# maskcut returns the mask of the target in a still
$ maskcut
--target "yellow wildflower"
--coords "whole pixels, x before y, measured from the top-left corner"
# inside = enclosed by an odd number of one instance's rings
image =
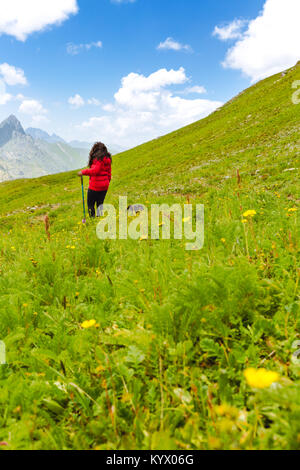
[[[225,238],[221,238],[221,242],[225,244],[226,243],[226,239]]]
[[[255,210],[250,210],[246,211],[243,215],[244,218],[250,217],[254,217],[257,214]]]
[[[87,320],[89,321],[84,321],[81,325],[82,328],[84,329],[88,329],[96,325],[96,320]]]
[[[297,208],[293,207],[295,208],[292,208],[288,209],[289,214],[290,213],[298,211],[297,210]]]
[[[262,389],[270,387],[271,385],[279,380],[279,374],[276,372],[264,369],[259,369],[249,368],[244,371],[244,375],[247,381],[248,385],[254,388],[257,388]]]
[[[215,411],[218,416],[225,416],[234,417],[232,418],[238,417],[239,412],[238,409],[225,403],[226,404],[218,405],[220,406],[215,406]]]

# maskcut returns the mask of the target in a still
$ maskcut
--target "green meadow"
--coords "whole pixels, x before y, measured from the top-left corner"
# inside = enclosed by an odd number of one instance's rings
[[[205,208],[205,244],[201,251],[185,251],[185,240],[99,240],[96,236],[96,220],[83,225],[80,180],[74,172],[36,179],[7,182],[0,185],[0,341],[5,342],[7,363],[0,366],[0,450],[29,449],[91,449],[95,450],[168,449],[192,450],[197,449],[300,449],[300,375],[299,226],[298,220],[299,198],[300,106],[292,103],[293,82],[300,79],[299,65],[283,74],[278,74],[254,85],[204,120],[114,157],[112,183],[106,202],[117,206],[119,196],[127,196],[129,204],[164,204],[183,203],[203,204]],[[45,229],[44,218],[47,214],[50,222],[49,233]]]

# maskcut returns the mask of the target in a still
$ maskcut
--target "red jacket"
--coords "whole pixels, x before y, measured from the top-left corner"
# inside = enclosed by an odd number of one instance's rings
[[[110,184],[111,178],[111,159],[105,156],[103,160],[94,160],[94,161],[90,169],[84,170],[82,172],[83,175],[90,176],[89,189],[96,191],[104,191],[108,190]]]

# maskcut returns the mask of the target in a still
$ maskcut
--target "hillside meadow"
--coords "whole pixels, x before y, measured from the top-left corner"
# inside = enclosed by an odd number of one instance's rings
[[[273,76],[253,86],[202,121],[116,156],[113,161],[113,181],[106,201],[117,206],[119,196],[127,196],[129,203],[150,204],[194,203],[205,206],[205,244],[201,251],[185,251],[185,240],[99,240],[96,236],[96,220],[83,225],[80,180],[74,172],[0,184],[0,339],[6,346],[6,365],[0,365],[0,449],[89,449],[98,450],[127,449],[204,449],[300,449],[299,226],[298,220],[299,200],[300,106],[292,103],[293,83],[300,78],[300,67],[296,66],[285,73]],[[49,233],[45,229],[44,218],[47,214],[50,221]]]

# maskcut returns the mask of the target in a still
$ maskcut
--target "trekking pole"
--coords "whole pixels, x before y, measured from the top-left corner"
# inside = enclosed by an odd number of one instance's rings
[[[83,207],[84,219],[82,221],[83,224],[87,223],[86,222],[86,216],[85,205],[84,188],[83,178],[81,175],[81,179],[82,193]]]

